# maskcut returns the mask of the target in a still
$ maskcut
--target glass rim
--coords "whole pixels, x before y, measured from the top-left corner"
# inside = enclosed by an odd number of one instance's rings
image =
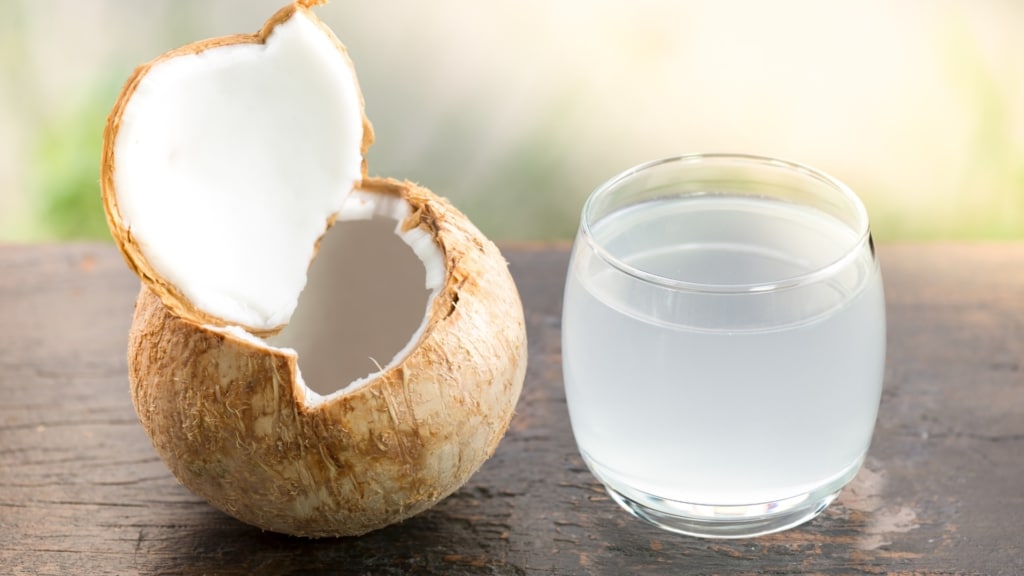
[[[729,153],[694,153],[661,158],[642,163],[617,174],[601,184],[590,193],[583,205],[580,226],[581,235],[595,253],[610,266],[640,281],[679,291],[718,294],[744,294],[776,292],[809,284],[831,276],[857,257],[861,248],[867,243],[874,259],[874,247],[867,210],[860,198],[843,182],[823,172],[803,164],[760,155]],[[698,163],[708,161],[730,161],[748,165],[762,165],[783,169],[810,177],[831,187],[853,206],[860,226],[853,230],[857,237],[839,257],[810,271],[768,282],[746,283],[707,283],[673,279],[639,269],[625,262],[613,254],[597,241],[592,234],[589,214],[598,197],[602,196],[622,182],[640,173],[662,165]]]

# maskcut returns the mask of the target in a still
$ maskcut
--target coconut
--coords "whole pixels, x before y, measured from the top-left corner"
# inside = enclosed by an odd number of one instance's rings
[[[525,377],[526,353],[525,323],[518,293],[499,250],[450,202],[413,183],[367,176],[365,154],[374,139],[354,70],[343,45],[308,7],[315,2],[296,2],[274,14],[257,34],[210,39],[174,50],[135,70],[114,107],[105,132],[101,182],[108,223],[117,245],[142,282],[129,337],[129,377],[135,410],[155,449],[181,483],[219,509],[263,529],[304,536],[359,535],[422,512],[461,486],[491,456],[509,423]],[[357,219],[392,219],[395,233],[422,264],[427,300],[420,323],[390,361],[356,380],[321,374],[315,390],[303,380],[298,352],[268,340],[291,322],[324,234]],[[374,257],[375,245],[348,246]]]

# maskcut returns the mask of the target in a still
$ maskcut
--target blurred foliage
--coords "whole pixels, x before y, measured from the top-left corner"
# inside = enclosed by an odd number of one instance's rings
[[[972,103],[977,115],[969,148],[972,152],[962,189],[974,191],[969,195],[960,195],[958,209],[963,216],[958,223],[963,228],[959,234],[970,237],[978,234],[979,229],[987,238],[1019,238],[1024,232],[1024,149],[1014,134],[1014,116],[1015,108],[999,78],[987,67],[976,37],[960,27],[949,43],[954,72],[959,80],[956,84],[963,93],[964,100]]]
[[[1019,239],[1024,237],[1024,143],[1015,129],[1019,122],[1020,109],[1009,93],[1006,72],[992,69],[983,52],[980,38],[968,28],[962,19],[950,17],[942,31],[943,61],[947,63],[953,86],[962,102],[965,117],[970,127],[962,147],[965,152],[955,187],[960,191],[948,205],[928,207],[918,211],[901,210],[894,203],[878,202],[871,208],[872,226],[881,240],[927,240],[936,238],[970,240],[974,239],[997,240]],[[935,137],[925,133],[922,138]]]
[[[93,91],[63,114],[44,123],[39,131],[32,159],[32,208],[38,224],[33,228],[42,236],[59,239],[110,239],[102,204],[99,181],[102,136],[107,114],[117,94],[117,84],[107,83]]]
[[[529,126],[501,146],[495,158],[486,158],[488,143],[482,140],[477,128],[491,112],[480,102],[449,107],[431,136],[431,140],[439,145],[427,147],[422,155],[401,164],[386,158],[379,164],[374,162],[371,149],[370,169],[412,174],[426,186],[442,196],[446,196],[486,234],[495,238],[514,241],[541,241],[573,238],[580,208],[564,200],[567,192],[585,187],[566,156],[573,154],[572,143],[563,141],[558,119],[573,102],[556,98],[528,122]],[[452,169],[460,165],[452,159],[463,161],[464,170]]]
[[[566,155],[572,153],[572,144],[564,142],[550,128],[558,125],[557,118],[561,111],[559,106],[552,106],[546,116],[537,120],[533,129],[511,145],[482,183],[486,191],[494,191],[498,194],[481,194],[464,200],[465,211],[487,233],[498,238],[548,240],[572,238],[575,233],[580,209],[565,202],[552,201],[568,190],[581,186],[576,174],[567,167]]]
[[[692,47],[670,26],[662,37],[643,27],[655,47],[650,54],[627,50],[642,38],[622,32],[617,19],[607,23],[611,50],[594,45],[600,18],[580,18],[584,0],[554,8],[532,42],[540,59],[525,65],[495,56],[509,52],[499,40],[519,37],[523,22],[500,22],[501,9],[458,4],[466,20],[493,27],[483,37],[462,21],[448,29],[410,1],[406,9],[334,4],[337,25],[358,22],[343,37],[358,60],[368,114],[378,130],[378,140],[368,153],[371,174],[413,179],[449,199],[494,239],[537,241],[568,239],[574,234],[582,198],[603,180],[639,161],[681,152],[732,151],[772,154],[807,162],[843,178],[866,199],[878,239],[1024,239],[1024,111],[1020,104],[1024,59],[1013,54],[1020,41],[997,43],[1024,22],[1024,9],[997,10],[977,4],[910,2],[898,10],[881,2],[840,3],[817,9],[815,22],[844,30],[829,14],[886,14],[925,21],[904,36],[904,28],[843,61],[842,42],[822,48],[841,57],[825,80],[851,81],[835,93],[824,91],[820,109],[790,110],[794,128],[787,133],[785,89],[725,99],[738,111],[755,110],[737,120],[699,85],[729,89],[734,78],[760,77],[739,45],[732,60],[698,48],[715,46],[713,33]],[[9,172],[0,166],[0,240],[109,239],[98,184],[104,120],[130,67],[118,54],[134,62],[194,38],[236,29],[241,21],[256,26],[273,1],[208,4],[202,0],[102,1],[62,13],[63,21],[37,0],[14,0],[0,22],[0,154],[14,150]],[[686,14],[700,24],[712,2],[665,3],[604,5],[589,15],[661,16]],[[85,40],[99,47],[80,63],[61,42],[88,13],[111,25],[111,37]],[[765,46],[765,68],[785,72],[807,49]],[[865,122],[836,123],[837,132],[813,125],[820,118],[863,117]],[[864,110],[853,110],[837,93],[843,91],[865,95]],[[386,22],[404,33],[382,37],[372,23]],[[527,105],[516,108],[496,94],[520,94]],[[645,86],[680,100],[646,99]],[[580,28],[567,30],[557,25],[562,12]],[[587,49],[554,51],[554,40]],[[874,73],[898,70],[883,83]],[[148,17],[144,34],[131,24]],[[886,69],[887,59],[900,60],[902,67]],[[717,64],[694,68],[694,63],[710,59]],[[815,75],[807,74],[809,88],[816,89]],[[937,100],[946,107],[916,106]],[[720,69],[739,73],[715,77]]]

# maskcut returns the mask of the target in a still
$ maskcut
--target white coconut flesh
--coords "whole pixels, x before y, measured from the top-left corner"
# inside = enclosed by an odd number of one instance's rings
[[[296,307],[317,242],[362,177],[364,128],[360,93],[351,65],[337,42],[302,10],[297,10],[274,27],[263,43],[249,42],[215,46],[158,60],[142,76],[121,114],[114,147],[113,181],[120,223],[157,276],[176,288],[194,307],[211,317],[258,331],[270,331],[287,323]]]

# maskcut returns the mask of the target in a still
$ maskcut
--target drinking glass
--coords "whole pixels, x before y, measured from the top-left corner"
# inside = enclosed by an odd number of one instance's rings
[[[594,191],[585,203],[567,277],[562,329],[564,383],[572,427],[583,460],[615,501],[636,516],[669,531],[704,537],[737,538],[771,533],[799,525],[822,512],[859,470],[871,440],[881,394],[885,351],[885,308],[882,282],[864,205],[846,185],[809,167],[770,158],[742,155],[689,155],[650,162],[617,175]]]

